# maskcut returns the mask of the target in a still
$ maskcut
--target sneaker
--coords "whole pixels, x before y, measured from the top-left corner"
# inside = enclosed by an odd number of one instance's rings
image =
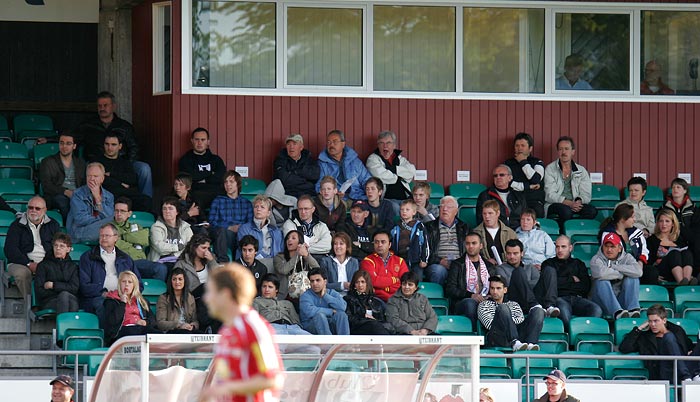
[[[683,286],[688,285],[690,281],[689,280],[688,278],[683,278],[679,283],[678,281],[678,286]]]
[[[641,314],[639,309],[634,309],[629,311],[629,317],[632,318],[639,318]]]
[[[528,345],[527,343],[523,343],[518,340],[516,340],[513,342],[513,346],[512,348],[514,352],[517,351],[527,350],[528,349]]]
[[[540,346],[537,344],[527,344],[527,350],[530,351],[538,351],[540,350]]]
[[[541,304],[537,304],[533,306],[532,306],[529,311],[531,312],[532,311],[535,309],[539,309],[537,308],[544,310],[544,309]]]
[[[694,286],[698,284],[699,283],[698,278],[694,277],[690,279],[688,284],[692,286]]]
[[[616,320],[622,318],[627,318],[631,316],[627,310],[618,310],[620,311],[616,312],[614,316]]]
[[[559,316],[560,314],[560,309],[557,307],[553,305],[546,309],[546,316],[549,317],[555,318]]]
[[[700,382],[700,374],[698,374],[693,377],[692,377],[691,381],[698,382]]]

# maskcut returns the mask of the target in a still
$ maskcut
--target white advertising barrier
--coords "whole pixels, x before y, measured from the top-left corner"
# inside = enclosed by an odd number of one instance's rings
[[[608,402],[631,401],[656,402],[668,402],[669,398],[669,386],[667,381],[577,381],[573,380],[567,382],[566,386],[567,394],[571,395],[582,401]],[[536,381],[536,397],[540,397],[546,393],[546,386],[544,381]],[[683,399],[686,401],[700,401],[700,399],[694,399]]]
[[[687,382],[683,384],[683,401],[700,401],[700,382]]]
[[[55,377],[41,377],[43,378],[20,379],[10,379],[6,378],[0,379],[0,391],[2,395],[0,399],[4,402],[46,401],[51,399],[51,387],[48,383]]]
[[[2,0],[0,3],[0,20],[7,21],[50,22],[93,23],[99,22],[99,0]]]
[[[319,389],[317,402],[369,402],[408,401],[412,400],[418,377],[418,373],[371,373],[326,371],[323,375]],[[281,396],[281,402],[303,402],[308,401],[311,387],[316,373],[312,372],[287,372]]]
[[[454,381],[450,380],[446,381],[434,380],[428,384],[426,396],[429,392],[438,401],[460,401],[469,401],[471,393],[471,383],[467,381]],[[496,401],[521,401],[521,384],[520,380],[491,380],[489,381],[483,381],[479,384],[479,388],[489,388]],[[418,392],[418,386],[414,391]]]

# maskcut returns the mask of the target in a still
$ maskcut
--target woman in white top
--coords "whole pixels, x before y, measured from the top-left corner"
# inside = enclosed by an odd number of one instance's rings
[[[178,209],[179,201],[174,197],[168,196],[163,199],[161,211],[161,215],[153,225],[150,230],[150,245],[149,260],[169,264],[171,268],[181,254],[185,247],[192,237],[193,233],[189,224],[180,218]]]
[[[352,243],[349,235],[343,232],[338,232],[332,237],[333,256],[327,256],[320,261],[321,268],[325,269],[328,277],[327,287],[335,290],[345,295],[349,289],[350,282],[355,272],[359,271],[359,261],[355,258],[351,256],[352,248]]]

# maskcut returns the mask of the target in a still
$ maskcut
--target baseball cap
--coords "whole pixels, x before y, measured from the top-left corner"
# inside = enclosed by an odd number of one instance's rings
[[[292,141],[303,144],[304,142],[302,135],[297,133],[293,133],[286,137],[285,143]]]
[[[557,380],[564,382],[566,382],[566,376],[561,370],[555,369],[551,371],[550,371],[544,379],[548,379]]]
[[[603,244],[610,243],[616,246],[621,245],[622,241],[619,235],[613,232],[606,234],[603,240]]]
[[[357,200],[353,202],[351,206],[351,209],[356,207],[361,209],[364,211],[369,211],[369,207],[366,201],[361,200]]]
[[[71,388],[74,388],[73,383],[73,381],[71,377],[67,375],[59,375],[50,382],[50,386],[57,382],[62,384]]]

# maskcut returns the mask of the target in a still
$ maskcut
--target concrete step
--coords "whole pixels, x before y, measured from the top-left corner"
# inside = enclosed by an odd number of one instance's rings
[[[0,350],[31,350],[31,337],[27,337],[26,335],[8,334],[2,334],[0,337]]]
[[[2,310],[0,310],[0,317],[11,317],[20,318],[26,316],[25,306],[24,302],[20,299],[6,299],[4,304],[2,306]]]
[[[53,363],[53,356],[47,355],[2,355],[0,358],[0,369],[8,368],[10,369],[33,368],[51,368]]]
[[[21,334],[26,332],[26,318],[0,318],[0,334]],[[56,325],[54,320],[47,320],[34,321],[31,325],[31,334],[51,334]]]

